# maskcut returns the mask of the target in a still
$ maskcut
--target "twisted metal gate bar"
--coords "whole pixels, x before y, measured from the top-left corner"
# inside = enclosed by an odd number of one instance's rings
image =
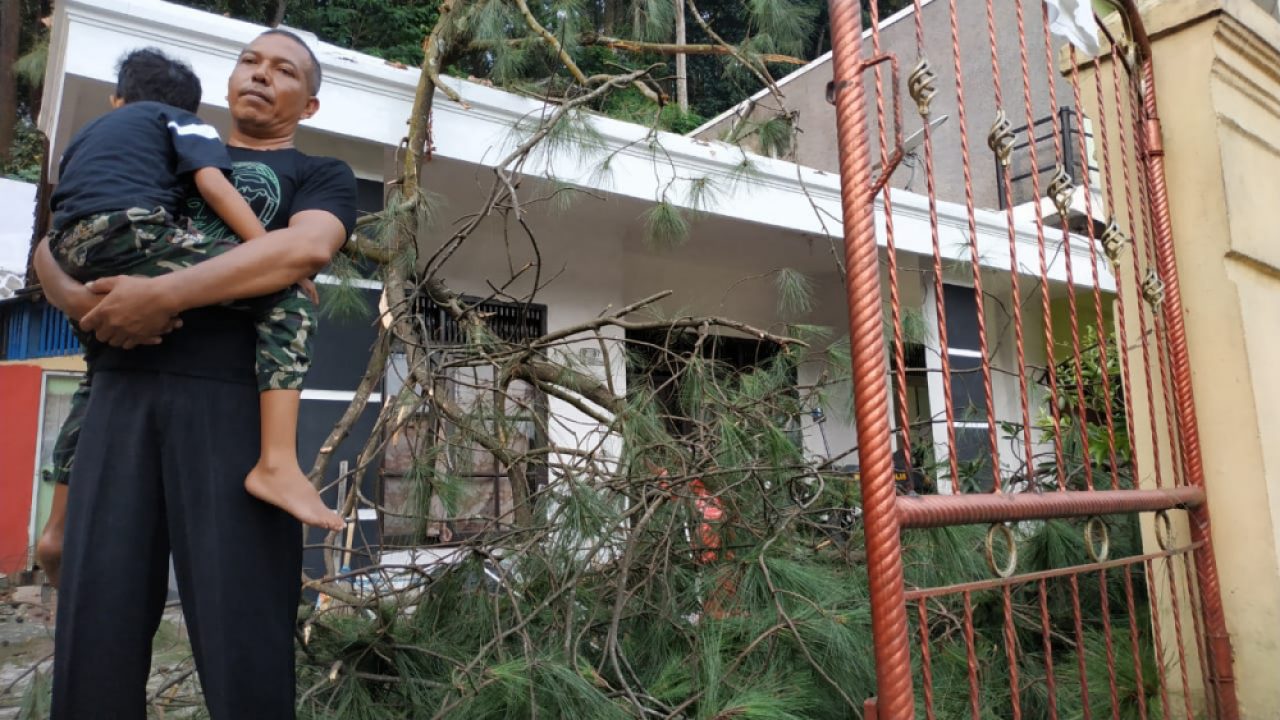
[[[1087,58],[1050,32],[1051,16],[1041,0],[919,0],[896,23],[914,23],[914,58],[901,58],[884,47],[878,9],[857,0],[830,0],[834,77],[830,94],[837,113],[855,405],[878,692],[866,705],[868,718],[912,718],[918,704],[934,719],[946,693],[962,693],[971,717],[1057,716],[1069,698],[1081,716],[1238,718],[1231,659],[1213,555],[1165,183],[1151,47],[1133,0],[1120,0],[1118,18],[1097,18],[1106,40],[1096,58]],[[904,121],[920,127],[933,253],[921,263],[936,319],[933,375],[944,404],[923,428],[907,414],[902,255],[895,246],[894,171],[904,157]],[[944,587],[908,587],[904,579],[902,530],[988,523],[986,558],[995,577]],[[1090,563],[1017,574],[1016,543],[1038,522],[1079,517]],[[959,159],[968,247],[959,257],[944,257],[938,218],[940,167]],[[1008,238],[1008,271],[994,271],[977,227],[993,215],[974,198],[979,162],[998,165],[996,189]],[[938,458],[936,473],[954,487],[954,494],[903,495],[894,482],[894,435],[906,459],[931,446]],[[971,291],[979,348],[973,368],[952,368],[946,302]],[[1107,558],[1107,519],[1142,514],[1146,541],[1141,555]],[[968,674],[961,688],[936,686],[934,674],[940,643],[959,637]],[[958,140],[937,148],[933,111],[953,103]],[[1007,672],[1008,694],[996,708],[980,691],[979,675]],[[989,325],[997,304],[1010,315],[1014,360],[998,348],[1009,331]],[[975,630],[975,606],[993,609],[1000,631],[989,638]],[[1082,611],[1082,590],[1096,588],[1101,611],[1087,618]],[[937,21],[951,47],[925,41],[929,23]],[[1023,263],[1018,246],[1028,232],[1035,238],[1034,259]],[[962,373],[981,374],[980,389],[954,387]],[[957,440],[985,427],[981,452]],[[973,54],[989,53],[990,72],[973,73]],[[1135,677],[1137,690],[1121,697],[1116,677]],[[1085,639],[1101,635],[1106,652],[1089,654]],[[1089,353],[1100,356],[1101,376],[1085,373]],[[958,397],[979,392],[964,421]],[[1083,347],[1082,325],[1097,333],[1096,347]],[[970,273],[959,294],[943,280]],[[904,98],[914,104],[919,118],[903,119]],[[1118,354],[1120,370],[1113,379],[1107,353]],[[1100,382],[1102,406],[1085,400]],[[984,284],[1009,290],[1002,304]],[[901,88],[898,65],[915,67]],[[1054,281],[1051,270],[1065,269],[1065,283]],[[1189,541],[1176,531],[1185,514]],[[889,288],[886,319],[881,268]]]

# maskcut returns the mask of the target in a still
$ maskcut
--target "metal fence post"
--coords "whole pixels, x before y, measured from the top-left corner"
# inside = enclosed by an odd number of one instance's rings
[[[840,165],[847,294],[862,501],[877,677],[877,717],[881,720],[907,720],[914,717],[914,710],[900,537],[893,472],[878,252],[875,230],[865,95],[861,77],[864,66],[861,56],[861,3],[857,0],[829,0],[833,53],[835,98]]]

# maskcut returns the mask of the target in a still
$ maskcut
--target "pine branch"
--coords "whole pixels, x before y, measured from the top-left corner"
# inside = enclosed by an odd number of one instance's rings
[[[165,692],[179,685],[193,675],[196,669],[193,663],[191,666],[167,679],[147,696],[147,706],[154,706]]]
[[[859,707],[813,656],[795,622],[781,601],[781,592],[775,585],[765,560],[767,552],[779,536],[775,536],[764,543],[757,561],[769,590],[778,614],[786,624],[795,639],[797,644],[808,663],[821,678],[839,694],[852,713],[857,714]]]
[[[577,36],[576,43],[580,46],[606,47],[618,51],[641,54],[680,55],[678,54],[713,56],[721,55],[734,56],[733,50],[725,45],[715,44],[687,44],[655,42],[616,37],[604,33],[584,32]],[[764,62],[791,65],[805,65],[811,61],[796,56],[774,53],[762,53],[757,56]],[[484,51],[492,49],[497,43],[490,41],[474,40],[468,44],[468,49]],[[534,38],[510,38],[501,42],[507,46],[516,48],[529,44]]]
[[[521,14],[529,28],[547,44],[565,68],[582,87],[589,87],[603,83],[607,83],[615,76],[605,75],[594,75],[590,77],[586,76],[565,49],[560,41],[538,21],[529,8],[526,0],[515,0]],[[660,95],[638,79],[633,79],[630,83],[652,102],[659,104],[664,103],[664,97]]]
[[[276,0],[275,10],[269,23],[269,27],[276,28],[283,22],[287,8],[287,0]]]
[[[690,12],[703,31],[710,37],[730,55],[745,67],[761,81],[778,102],[780,107],[785,105],[785,100],[773,79],[768,73],[767,69],[752,61],[741,53],[736,47],[726,42],[709,24],[693,0],[685,0]]]
[[[544,41],[578,83],[585,87],[590,85],[587,77],[578,66],[556,37],[541,24],[533,14],[528,5],[526,0],[515,0],[516,5],[529,28]]]
[[[321,445],[311,470],[308,474],[313,485],[319,487],[324,477],[333,454],[341,443],[348,436],[353,425],[360,417],[367,406],[369,398],[385,375],[387,362],[390,352],[390,337],[384,328],[379,333],[372,348],[366,369],[355,391],[354,396],[339,420]]]
[[[579,37],[579,43],[584,46],[600,46],[622,51],[642,54],[732,56],[740,60],[744,59],[727,43],[715,44],[685,44],[650,42],[613,37],[591,33],[586,33]],[[765,63],[797,65],[809,64],[808,60],[784,54],[765,53],[757,56]]]
[[[623,400],[610,392],[607,387],[593,376],[558,364],[530,358],[517,364],[511,371],[513,376],[545,386],[554,386],[583,397],[598,406],[616,414],[623,409]]]
[[[440,74],[443,64],[443,59],[447,54],[447,44],[443,36],[443,31],[455,6],[457,0],[445,0],[440,4],[439,19],[424,44],[424,60],[421,71],[427,78],[432,88],[440,90],[450,100],[461,105],[464,109],[470,107],[452,88],[441,80]]]
[[[758,339],[782,346],[809,347],[808,343],[798,339],[765,331],[745,323],[727,318],[714,316],[689,317],[666,320],[642,321],[625,321],[624,317],[653,304],[671,295],[669,289],[631,304],[609,315],[587,321],[549,333],[531,342],[530,347],[534,349],[547,347],[574,336],[611,326],[626,330],[691,329],[706,327],[721,327],[733,329]]]
[[[357,234],[353,234],[340,250],[345,254],[356,259],[366,259],[382,265],[390,264],[396,259],[390,249],[373,244],[361,241]]]
[[[604,415],[584,402],[578,397],[565,391],[555,384],[543,382],[532,373],[522,371],[519,378],[530,382],[539,390],[570,405],[602,425],[607,426],[613,423],[614,419]]]

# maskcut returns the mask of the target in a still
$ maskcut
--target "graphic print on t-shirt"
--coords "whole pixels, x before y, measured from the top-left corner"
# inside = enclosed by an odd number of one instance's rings
[[[264,227],[269,227],[280,209],[282,198],[280,182],[276,172],[269,166],[261,162],[237,161],[232,164],[231,179],[235,187],[248,203]],[[232,231],[206,204],[197,193],[187,200],[185,210],[187,215],[205,236],[217,240],[233,237]]]

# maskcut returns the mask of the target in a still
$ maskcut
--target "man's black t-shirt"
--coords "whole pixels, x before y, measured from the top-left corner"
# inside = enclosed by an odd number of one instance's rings
[[[247,201],[266,229],[270,231],[287,227],[291,216],[306,210],[322,210],[330,212],[342,222],[348,236],[354,228],[356,217],[356,185],[353,173],[344,162],[331,158],[310,156],[293,149],[284,149],[267,151],[227,147],[231,162],[231,179],[236,188]],[[189,196],[181,210],[206,235],[220,239],[233,236],[231,231],[197,194]]]
[[[328,211],[341,221],[348,236],[356,222],[356,180],[350,168],[340,160],[306,155],[294,149],[266,151],[229,147],[233,182],[269,231],[287,227],[292,216],[307,210]],[[254,384],[255,334],[251,317],[245,313],[219,307],[190,310],[182,314],[183,327],[165,336],[162,344],[126,351],[107,347],[95,361],[98,370],[118,369],[179,374]],[[211,234],[230,232],[198,197],[190,199],[182,210],[200,229]]]
[[[224,171],[231,170],[231,160],[215,129],[189,112],[158,102],[143,101],[128,104],[93,120],[78,132],[64,153],[59,166],[59,182],[51,197],[52,225],[54,230],[60,230],[81,219],[97,213],[120,211],[135,207],[150,209],[161,207],[176,216],[182,203],[191,190],[191,172],[211,166]]]

